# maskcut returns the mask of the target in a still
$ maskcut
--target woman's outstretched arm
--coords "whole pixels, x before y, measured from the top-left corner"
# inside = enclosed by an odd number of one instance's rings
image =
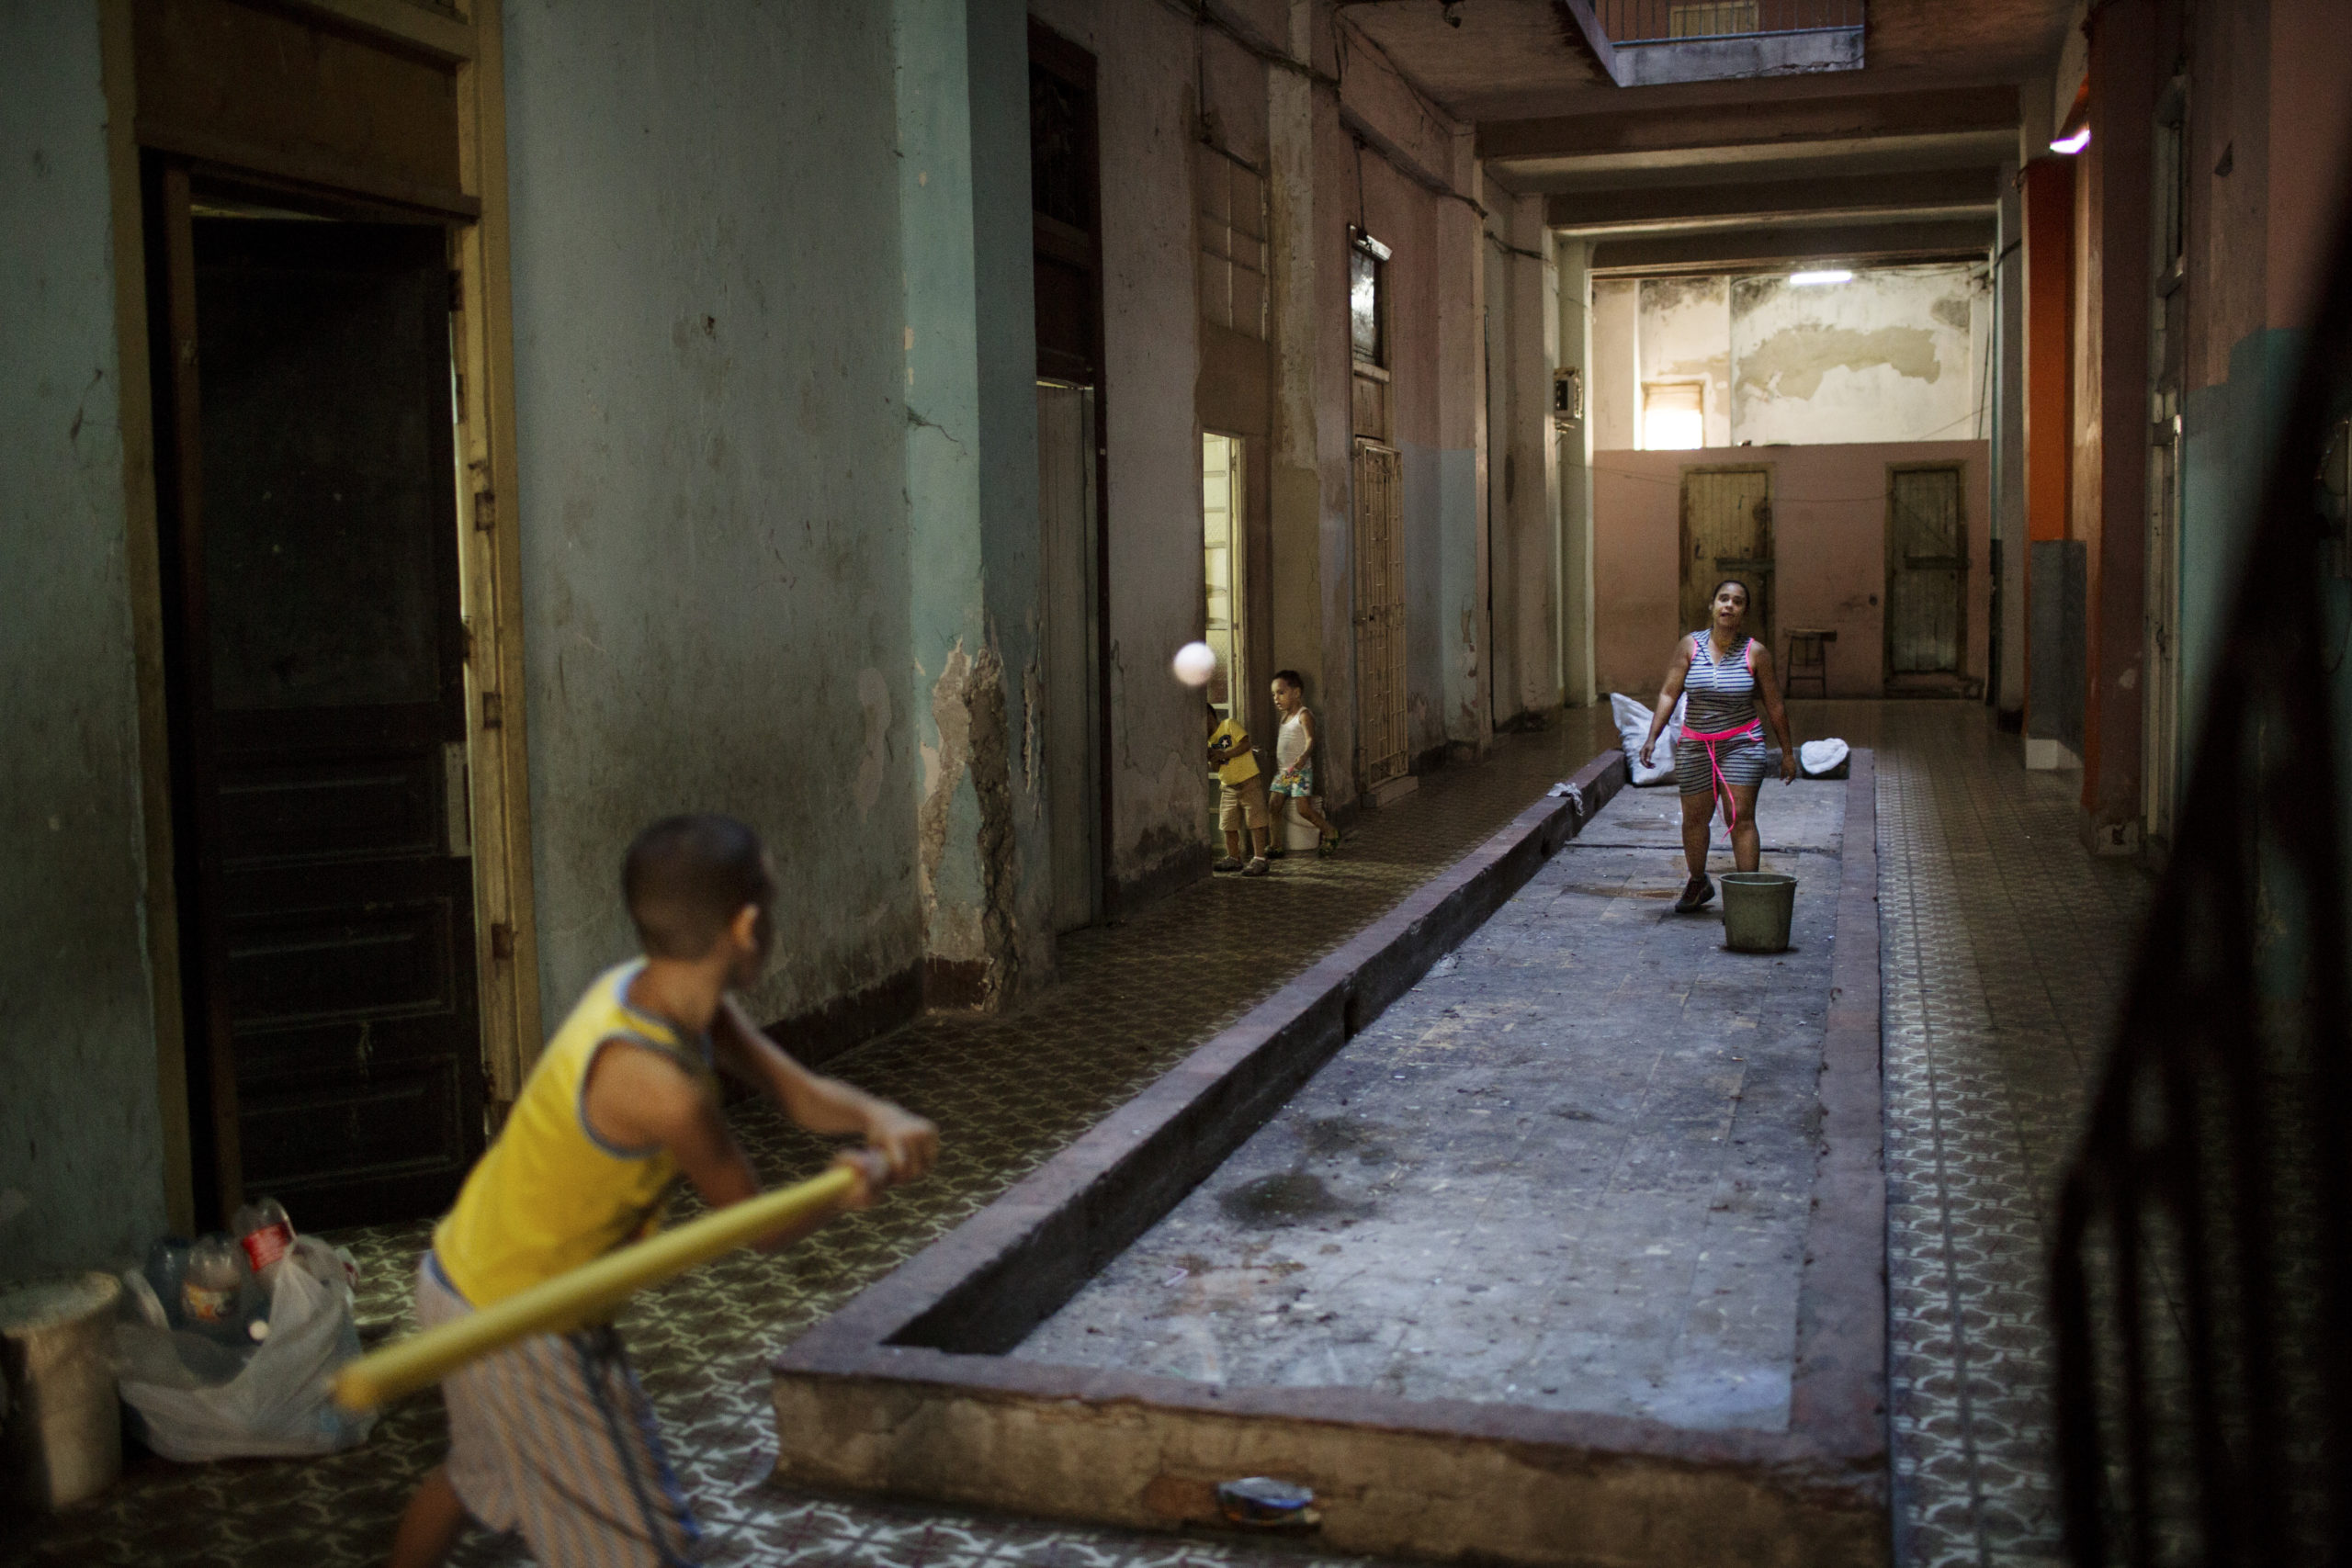
[[[1649,766],[1654,747],[1681,696],[1692,657],[1690,638],[1678,638],[1675,656],[1669,662],[1660,691],[1649,730],[1640,750],[1639,760],[1644,766]]]
[[[1755,644],[1754,671],[1760,699],[1769,723],[1780,742],[1782,760],[1781,775],[1784,783],[1793,781],[1797,775],[1797,759],[1769,649],[1759,641]]]

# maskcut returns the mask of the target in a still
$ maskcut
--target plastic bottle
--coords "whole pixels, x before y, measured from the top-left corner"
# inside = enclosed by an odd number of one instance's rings
[[[245,1338],[239,1306],[247,1271],[238,1247],[224,1235],[214,1233],[198,1239],[189,1250],[179,1292],[184,1326],[232,1344]]]
[[[277,1266],[290,1249],[297,1235],[284,1208],[276,1199],[266,1196],[242,1205],[232,1219],[233,1233],[239,1237],[252,1270],[266,1289],[274,1282]]]
[[[175,1328],[187,1326],[182,1292],[190,1244],[184,1238],[166,1236],[158,1238],[151,1247],[144,1270],[148,1281],[166,1314],[168,1326]]]

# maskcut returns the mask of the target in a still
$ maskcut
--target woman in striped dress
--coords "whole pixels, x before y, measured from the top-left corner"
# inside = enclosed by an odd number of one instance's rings
[[[1668,671],[1639,759],[1645,766],[1679,698],[1689,695],[1683,731],[1674,747],[1678,789],[1681,795],[1683,843],[1690,878],[1675,908],[1683,913],[1702,908],[1715,894],[1705,869],[1712,824],[1718,799],[1723,802],[1737,870],[1758,869],[1759,847],[1754,812],[1768,758],[1762,732],[1767,718],[1781,745],[1781,775],[1785,783],[1796,777],[1796,757],[1768,649],[1742,630],[1750,597],[1746,583],[1725,579],[1713,594],[1710,627],[1681,637]]]

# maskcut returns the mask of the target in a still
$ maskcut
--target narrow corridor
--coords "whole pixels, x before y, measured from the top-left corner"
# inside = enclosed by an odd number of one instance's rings
[[[2149,886],[2134,864],[2090,858],[2073,835],[2072,774],[2028,773],[1974,704],[1837,702],[1791,705],[1800,735],[1836,734],[1878,749],[1892,1279],[1892,1388],[1898,1557],[1904,1567],[2055,1562],[2042,1285],[2050,1195]],[[1604,743],[1591,709],[1548,732],[1504,739],[1487,763],[1438,773],[1396,810],[1363,816],[1338,861],[1287,860],[1269,883],[1202,883],[1124,924],[1069,942],[1063,984],[1008,1016],[932,1016],[832,1064],[847,1077],[934,1115],[944,1129],[947,1156],[933,1179],[782,1256],[731,1258],[642,1298],[622,1320],[719,1562],[856,1563],[871,1568],[993,1564],[1126,1565],[1303,1561],[1225,1540],[1159,1537],[787,1495],[764,1482],[773,1456],[765,1366],[775,1348],[996,1195],[1246,1008],[1463,852]],[[180,1467],[149,1460],[99,1503],[47,1525],[28,1558],[41,1563],[363,1564],[380,1560],[398,1506],[444,1443],[438,1399],[424,1395],[394,1408],[363,1449],[318,1461]],[[367,1269],[364,1308],[385,1329],[401,1317],[421,1225],[348,1234]],[[819,1147],[748,1108],[738,1129],[771,1181],[809,1169]],[[457,1561],[471,1564],[526,1562],[518,1543],[474,1537]]]

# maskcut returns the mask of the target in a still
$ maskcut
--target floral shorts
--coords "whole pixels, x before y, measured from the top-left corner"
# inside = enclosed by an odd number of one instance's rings
[[[1270,793],[1275,796],[1310,797],[1314,793],[1314,773],[1311,759],[1305,759],[1299,762],[1281,769],[1270,787]]]

